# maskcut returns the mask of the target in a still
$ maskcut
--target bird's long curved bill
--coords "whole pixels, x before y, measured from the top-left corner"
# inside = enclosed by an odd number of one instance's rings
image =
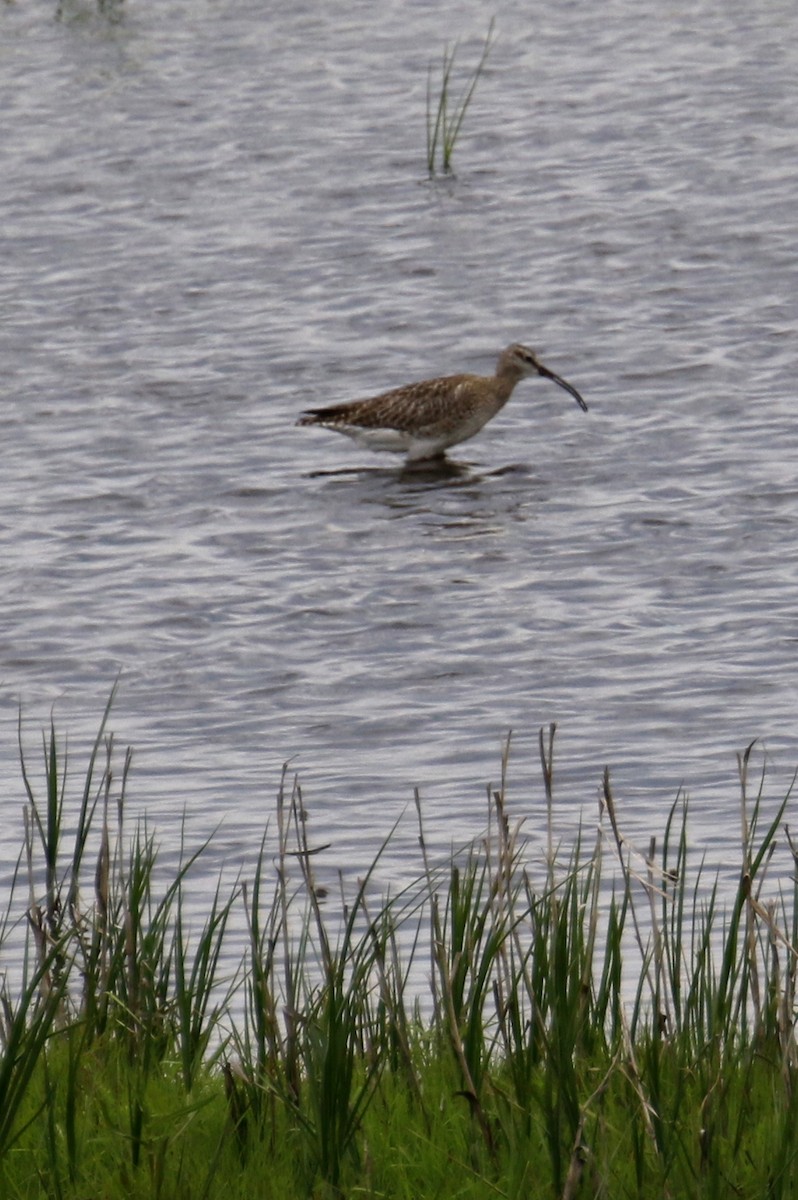
[[[588,406],[581,395],[574,386],[552,371],[542,366],[539,366],[539,373],[543,376],[549,379],[571,394],[583,411],[588,412]]]

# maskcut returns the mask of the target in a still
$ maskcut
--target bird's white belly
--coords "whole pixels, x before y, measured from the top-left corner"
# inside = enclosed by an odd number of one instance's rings
[[[330,427],[351,438],[359,445],[370,450],[406,454],[409,462],[420,461],[440,455],[447,449],[474,436],[497,410],[495,406],[484,406],[468,416],[455,422],[440,421],[436,425],[417,432],[393,428],[389,426],[365,426],[357,424],[331,423]]]
[[[365,427],[350,425],[335,425],[335,429],[353,439],[358,445],[373,451],[383,451],[397,453],[407,453],[412,441],[412,435],[402,431],[389,428]]]
[[[420,437],[409,432],[388,428],[371,428],[338,425],[336,430],[350,437],[359,445],[370,450],[406,454],[409,461],[415,461],[434,456],[441,453],[452,442],[444,437]]]

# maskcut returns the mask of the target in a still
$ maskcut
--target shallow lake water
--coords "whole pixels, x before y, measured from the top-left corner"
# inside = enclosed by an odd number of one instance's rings
[[[110,727],[134,752],[129,807],[148,816],[171,856],[185,811],[189,842],[219,827],[207,873],[248,862],[272,813],[283,761],[299,772],[315,838],[330,845],[318,870],[359,874],[407,808],[377,879],[386,888],[419,872],[412,789],[421,789],[429,844],[442,852],[484,828],[486,786],[499,780],[502,739],[513,729],[509,802],[533,838],[544,826],[536,731],[558,722],[556,798],[564,832],[594,818],[602,771],[609,764],[624,829],[644,845],[682,786],[691,797],[693,842],[718,866],[736,862],[739,821],[735,753],[759,737],[773,802],[785,793],[798,760],[796,716],[798,457],[795,368],[798,299],[795,131],[798,126],[798,11],[792,3],[543,3],[526,14],[515,5],[339,4],[130,0],[113,8],[39,2],[0,10],[0,240],[0,434],[0,844],[6,880],[21,836],[17,716],[32,768],[49,714],[69,740],[74,795],[106,698],[120,676]],[[461,369],[490,374],[500,347],[519,339],[586,396],[588,415],[545,380],[526,381],[480,437],[454,450],[450,471],[411,472],[332,433],[294,427],[302,409]],[[495,42],[455,148],[455,177],[427,179],[425,161],[426,71],[458,37],[455,80],[467,81],[495,12]]]

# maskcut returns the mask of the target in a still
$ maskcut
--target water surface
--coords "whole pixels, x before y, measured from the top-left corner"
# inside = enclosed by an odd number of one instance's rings
[[[121,676],[111,725],[135,753],[129,803],[151,817],[172,853],[184,810],[197,841],[222,822],[210,868],[247,861],[270,815],[283,761],[300,772],[315,836],[331,844],[321,871],[359,873],[420,787],[430,844],[442,850],[479,832],[507,730],[514,730],[510,801],[534,837],[543,826],[536,730],[558,722],[557,787],[564,829],[593,818],[603,766],[609,764],[627,832],[645,844],[682,785],[692,796],[694,842],[720,864],[735,860],[738,822],[735,752],[761,738],[776,800],[796,766],[796,486],[795,338],[798,315],[796,169],[798,15],[793,4],[736,4],[544,3],[528,16],[509,5],[496,9],[496,43],[455,152],[456,179],[425,179],[424,113],[427,66],[457,34],[462,77],[478,59],[488,20],[482,5],[364,4],[161,3],[131,0],[107,16],[76,2],[4,7],[0,15],[1,180],[0,741],[3,856],[15,859],[22,792],[15,741],[19,706],[31,756],[51,710],[69,738],[76,784],[111,685]],[[332,434],[294,427],[299,411],[452,370],[491,372],[497,350],[513,339],[530,343],[589,400],[589,415],[544,380],[522,383],[508,408],[474,441],[455,450],[452,472],[413,474]],[[385,886],[417,872],[415,826],[409,813],[381,867]]]

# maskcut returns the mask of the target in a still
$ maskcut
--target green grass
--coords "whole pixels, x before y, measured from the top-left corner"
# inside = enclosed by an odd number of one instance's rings
[[[453,102],[451,94],[452,76],[458,44],[450,52],[448,46],[444,49],[437,103],[433,104],[433,69],[431,65],[428,70],[426,102],[426,151],[428,176],[434,178],[439,160],[442,173],[451,174],[454,151],[466,113],[472,100],[478,82],[485,68],[492,44],[494,21],[491,20],[479,61],[457,100]]]
[[[782,826],[789,795],[773,806],[764,795],[764,772],[751,788],[753,745],[739,759],[741,838],[737,887],[722,895],[707,863],[690,861],[687,800],[677,796],[660,835],[640,851],[625,837],[607,771],[597,821],[576,830],[570,844],[554,844],[554,727],[540,733],[546,849],[533,853],[507,789],[508,743],[498,788],[489,795],[486,834],[445,863],[428,852],[419,797],[419,874],[415,885],[379,903],[372,898],[374,872],[387,845],[343,905],[321,900],[313,869],[321,849],[312,842],[298,781],[283,772],[273,821],[248,878],[212,889],[204,920],[189,923],[185,895],[208,843],[184,852],[170,879],[159,869],[156,836],[143,821],[127,826],[126,791],[131,762],[107,732],[110,702],[75,791],[55,727],[44,732],[40,768],[23,761],[24,816],[20,856],[0,925],[0,1043],[0,1196],[7,1197],[319,1198],[661,1197],[792,1197],[798,1184],[798,1056],[794,1029],[798,915],[794,846]],[[231,965],[233,928],[247,943],[240,966]],[[419,997],[410,986],[409,978],[427,977],[429,992]]]

